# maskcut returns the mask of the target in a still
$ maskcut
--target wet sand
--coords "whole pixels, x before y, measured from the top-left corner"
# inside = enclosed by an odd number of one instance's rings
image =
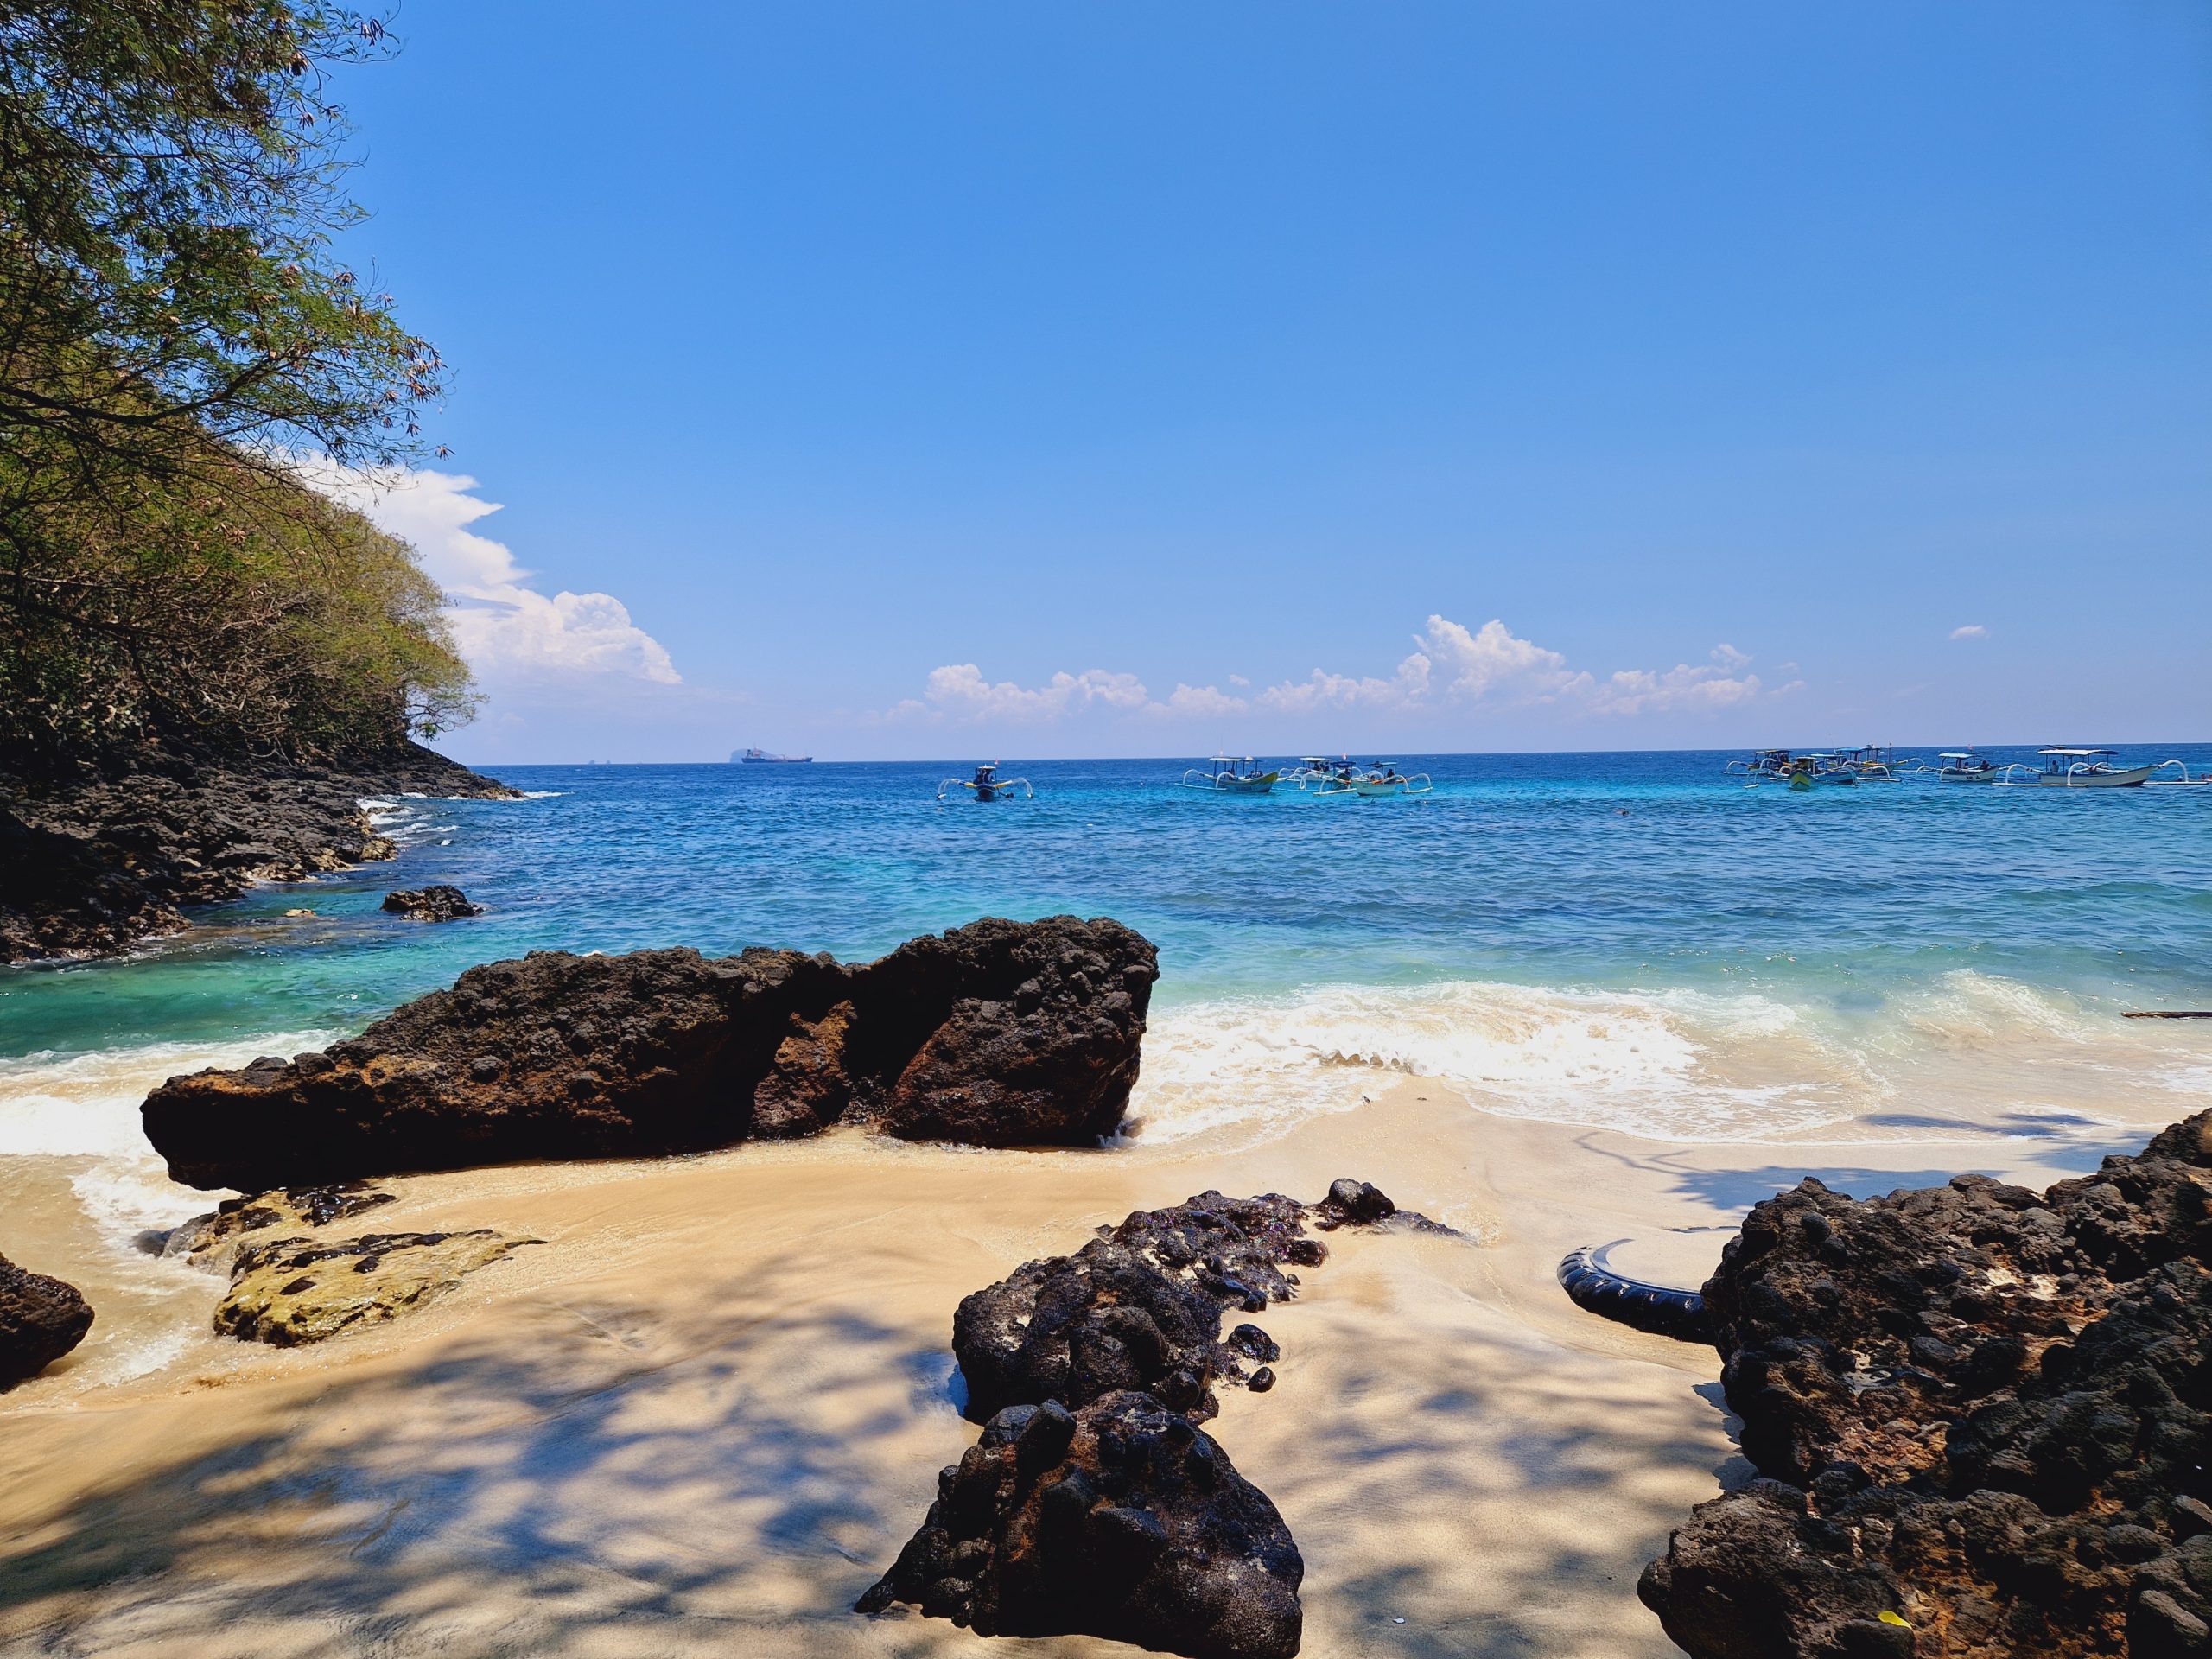
[[[1566,1250],[1625,1237],[1618,1262],[1650,1278],[1697,1283],[1745,1205],[1808,1172],[1862,1194],[1979,1169],[2037,1185],[2134,1147],[2187,1103],[2152,1096],[2140,1126],[2054,1114],[2001,1122],[1883,1116],[1771,1143],[1675,1143],[1481,1113],[1440,1084],[1413,1079],[1353,1112],[1096,1153],[1000,1154],[904,1146],[856,1134],[678,1160],[476,1172],[389,1182],[403,1197],[351,1230],[490,1226],[547,1241],[488,1268],[411,1319],[302,1351],[257,1349],[206,1333],[219,1281],[175,1279],[139,1313],[168,1357],[130,1382],[86,1388],[91,1346],[0,1405],[0,1653],[152,1656],[1103,1655],[1134,1650],[1084,1638],[988,1641],[904,1610],[870,1620],[846,1611],[922,1518],[938,1471],[975,1438],[955,1408],[949,1324],[957,1300],[1029,1257],[1077,1249],[1095,1225],[1205,1189],[1317,1197],[1335,1175],[1364,1178],[1466,1236],[1338,1233],[1299,1300],[1260,1319],[1284,1349],[1274,1392],[1229,1395],[1214,1430],[1236,1466],[1274,1499],[1305,1554],[1306,1653],[1315,1656],[1662,1656],[1675,1651],[1633,1595],[1636,1575],[1690,1507],[1749,1472],[1733,1451],[1711,1351],[1622,1329],[1574,1310],[1552,1277]],[[45,1269],[78,1279],[98,1306],[129,1274],[94,1237],[57,1235]]]

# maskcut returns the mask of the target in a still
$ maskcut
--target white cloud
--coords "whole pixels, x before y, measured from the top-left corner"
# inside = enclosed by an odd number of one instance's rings
[[[604,592],[547,594],[528,584],[533,573],[519,565],[507,546],[474,533],[468,526],[501,508],[473,494],[480,486],[472,477],[427,470],[365,473],[311,462],[302,468],[311,484],[367,515],[378,526],[412,543],[428,575],[448,595],[448,616],[457,647],[486,683],[608,675],[672,687],[683,682],[664,647],[634,623],[623,602]]]
[[[1953,640],[1978,639],[1987,637],[1988,630],[1985,625],[1971,624],[1953,628],[1948,637]]]
[[[922,700],[905,699],[893,712],[900,716],[938,715],[980,720],[994,719],[1034,722],[1049,721],[1095,702],[1125,710],[1146,708],[1149,700],[1147,688],[1133,675],[1090,669],[1077,676],[1058,671],[1039,688],[1025,688],[1014,682],[987,682],[976,664],[938,666],[928,675]]]
[[[1217,717],[1257,709],[1300,715],[1323,710],[1414,710],[1449,707],[1549,705],[1586,715],[1632,715],[1666,711],[1712,711],[1745,702],[1764,693],[1759,676],[1744,672],[1752,658],[1726,642],[1713,647],[1706,664],[1681,664],[1665,671],[1624,670],[1603,678],[1572,667],[1563,654],[1514,634],[1499,618],[1474,629],[1435,613],[1389,677],[1346,675],[1318,666],[1305,678],[1269,685],[1249,697],[1180,682],[1166,699],[1154,701],[1135,675],[1094,669],[1076,676],[1061,671],[1038,687],[988,681],[974,664],[946,664],[930,672],[921,699],[906,699],[888,712],[893,719],[955,717],[1046,721],[1096,705],[1160,718]],[[1249,686],[1243,676],[1230,675],[1231,686]],[[1770,696],[1802,689],[1795,681]]]
[[[1179,683],[1164,702],[1148,704],[1148,711],[1167,715],[1189,716],[1225,715],[1243,711],[1251,706],[1247,699],[1223,691],[1214,685],[1195,686]],[[1232,683],[1237,683],[1238,677],[1231,677]]]
[[[1679,664],[1668,671],[1618,671],[1591,690],[1589,705],[1593,712],[1631,715],[1677,709],[1709,710],[1738,704],[1756,696],[1762,687],[1757,675],[1737,676],[1733,671],[1747,664],[1751,658],[1723,644],[1710,652],[1712,661],[1701,665]]]

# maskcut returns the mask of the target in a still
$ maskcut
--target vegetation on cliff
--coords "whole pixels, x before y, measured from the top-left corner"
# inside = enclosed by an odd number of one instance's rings
[[[0,766],[35,771],[143,743],[338,763],[398,751],[410,734],[433,734],[467,710],[470,680],[440,620],[440,597],[404,545],[301,484],[289,458],[308,453],[353,466],[391,466],[417,452],[420,410],[438,394],[442,365],[339,256],[334,239],[360,213],[345,191],[346,125],[327,79],[336,66],[382,55],[389,44],[379,20],[306,0],[29,0],[0,12]]]

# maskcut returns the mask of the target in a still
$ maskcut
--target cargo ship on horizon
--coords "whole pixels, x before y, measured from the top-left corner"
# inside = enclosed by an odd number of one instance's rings
[[[756,747],[749,747],[734,753],[731,758],[732,763],[750,764],[790,764],[811,763],[813,757],[771,753]]]

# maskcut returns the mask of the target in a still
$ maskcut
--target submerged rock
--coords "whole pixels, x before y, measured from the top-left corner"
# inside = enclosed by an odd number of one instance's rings
[[[1300,1645],[1302,1560],[1287,1528],[1268,1498],[1236,1471],[1224,1450],[1183,1414],[1141,1391],[1113,1391],[1071,1413],[1056,1403],[1012,1407],[991,1418],[979,1443],[939,1477],[939,1497],[888,1573],[861,1598],[856,1611],[878,1613],[899,1600],[988,1635],[1088,1634],[1204,1659],[1288,1659]]]
[[[411,919],[435,922],[476,917],[484,913],[484,906],[470,901],[458,887],[435,883],[420,889],[395,891],[386,894],[380,908]]]
[[[535,1241],[482,1230],[456,1233],[398,1233],[329,1241],[290,1237],[244,1245],[236,1254],[229,1290],[217,1307],[213,1323],[216,1333],[287,1347],[319,1342],[359,1325],[389,1321],[426,1305],[455,1288],[464,1275]]]
[[[2212,1112],[2168,1128],[2135,1158],[2107,1158],[2100,1173],[2037,1192],[1968,1175],[1942,1187],[1853,1201],[1811,1181],[1756,1207],[1704,1292],[1747,1457],[1770,1478],[1700,1507],[1639,1586],[1673,1639],[1699,1659],[1887,1655],[1984,1659],[2021,1654],[2159,1656],[2212,1650]]]
[[[36,1374],[80,1344],[93,1321],[93,1312],[75,1287],[60,1280],[29,1271],[0,1256],[0,1392]]]
[[[642,1155],[710,1149],[755,1137],[810,1134],[833,1122],[873,1122],[892,1134],[997,1146],[1091,1144],[1116,1127],[1135,1080],[1157,954],[1142,938],[1112,920],[1060,917],[1027,924],[993,919],[907,944],[876,963],[849,967],[827,957],[756,949],[716,960],[689,950],[644,950],[612,957],[547,951],[480,967],[322,1052],[171,1078],[143,1103],[143,1128],[180,1182],[244,1190],[531,1160]]]

